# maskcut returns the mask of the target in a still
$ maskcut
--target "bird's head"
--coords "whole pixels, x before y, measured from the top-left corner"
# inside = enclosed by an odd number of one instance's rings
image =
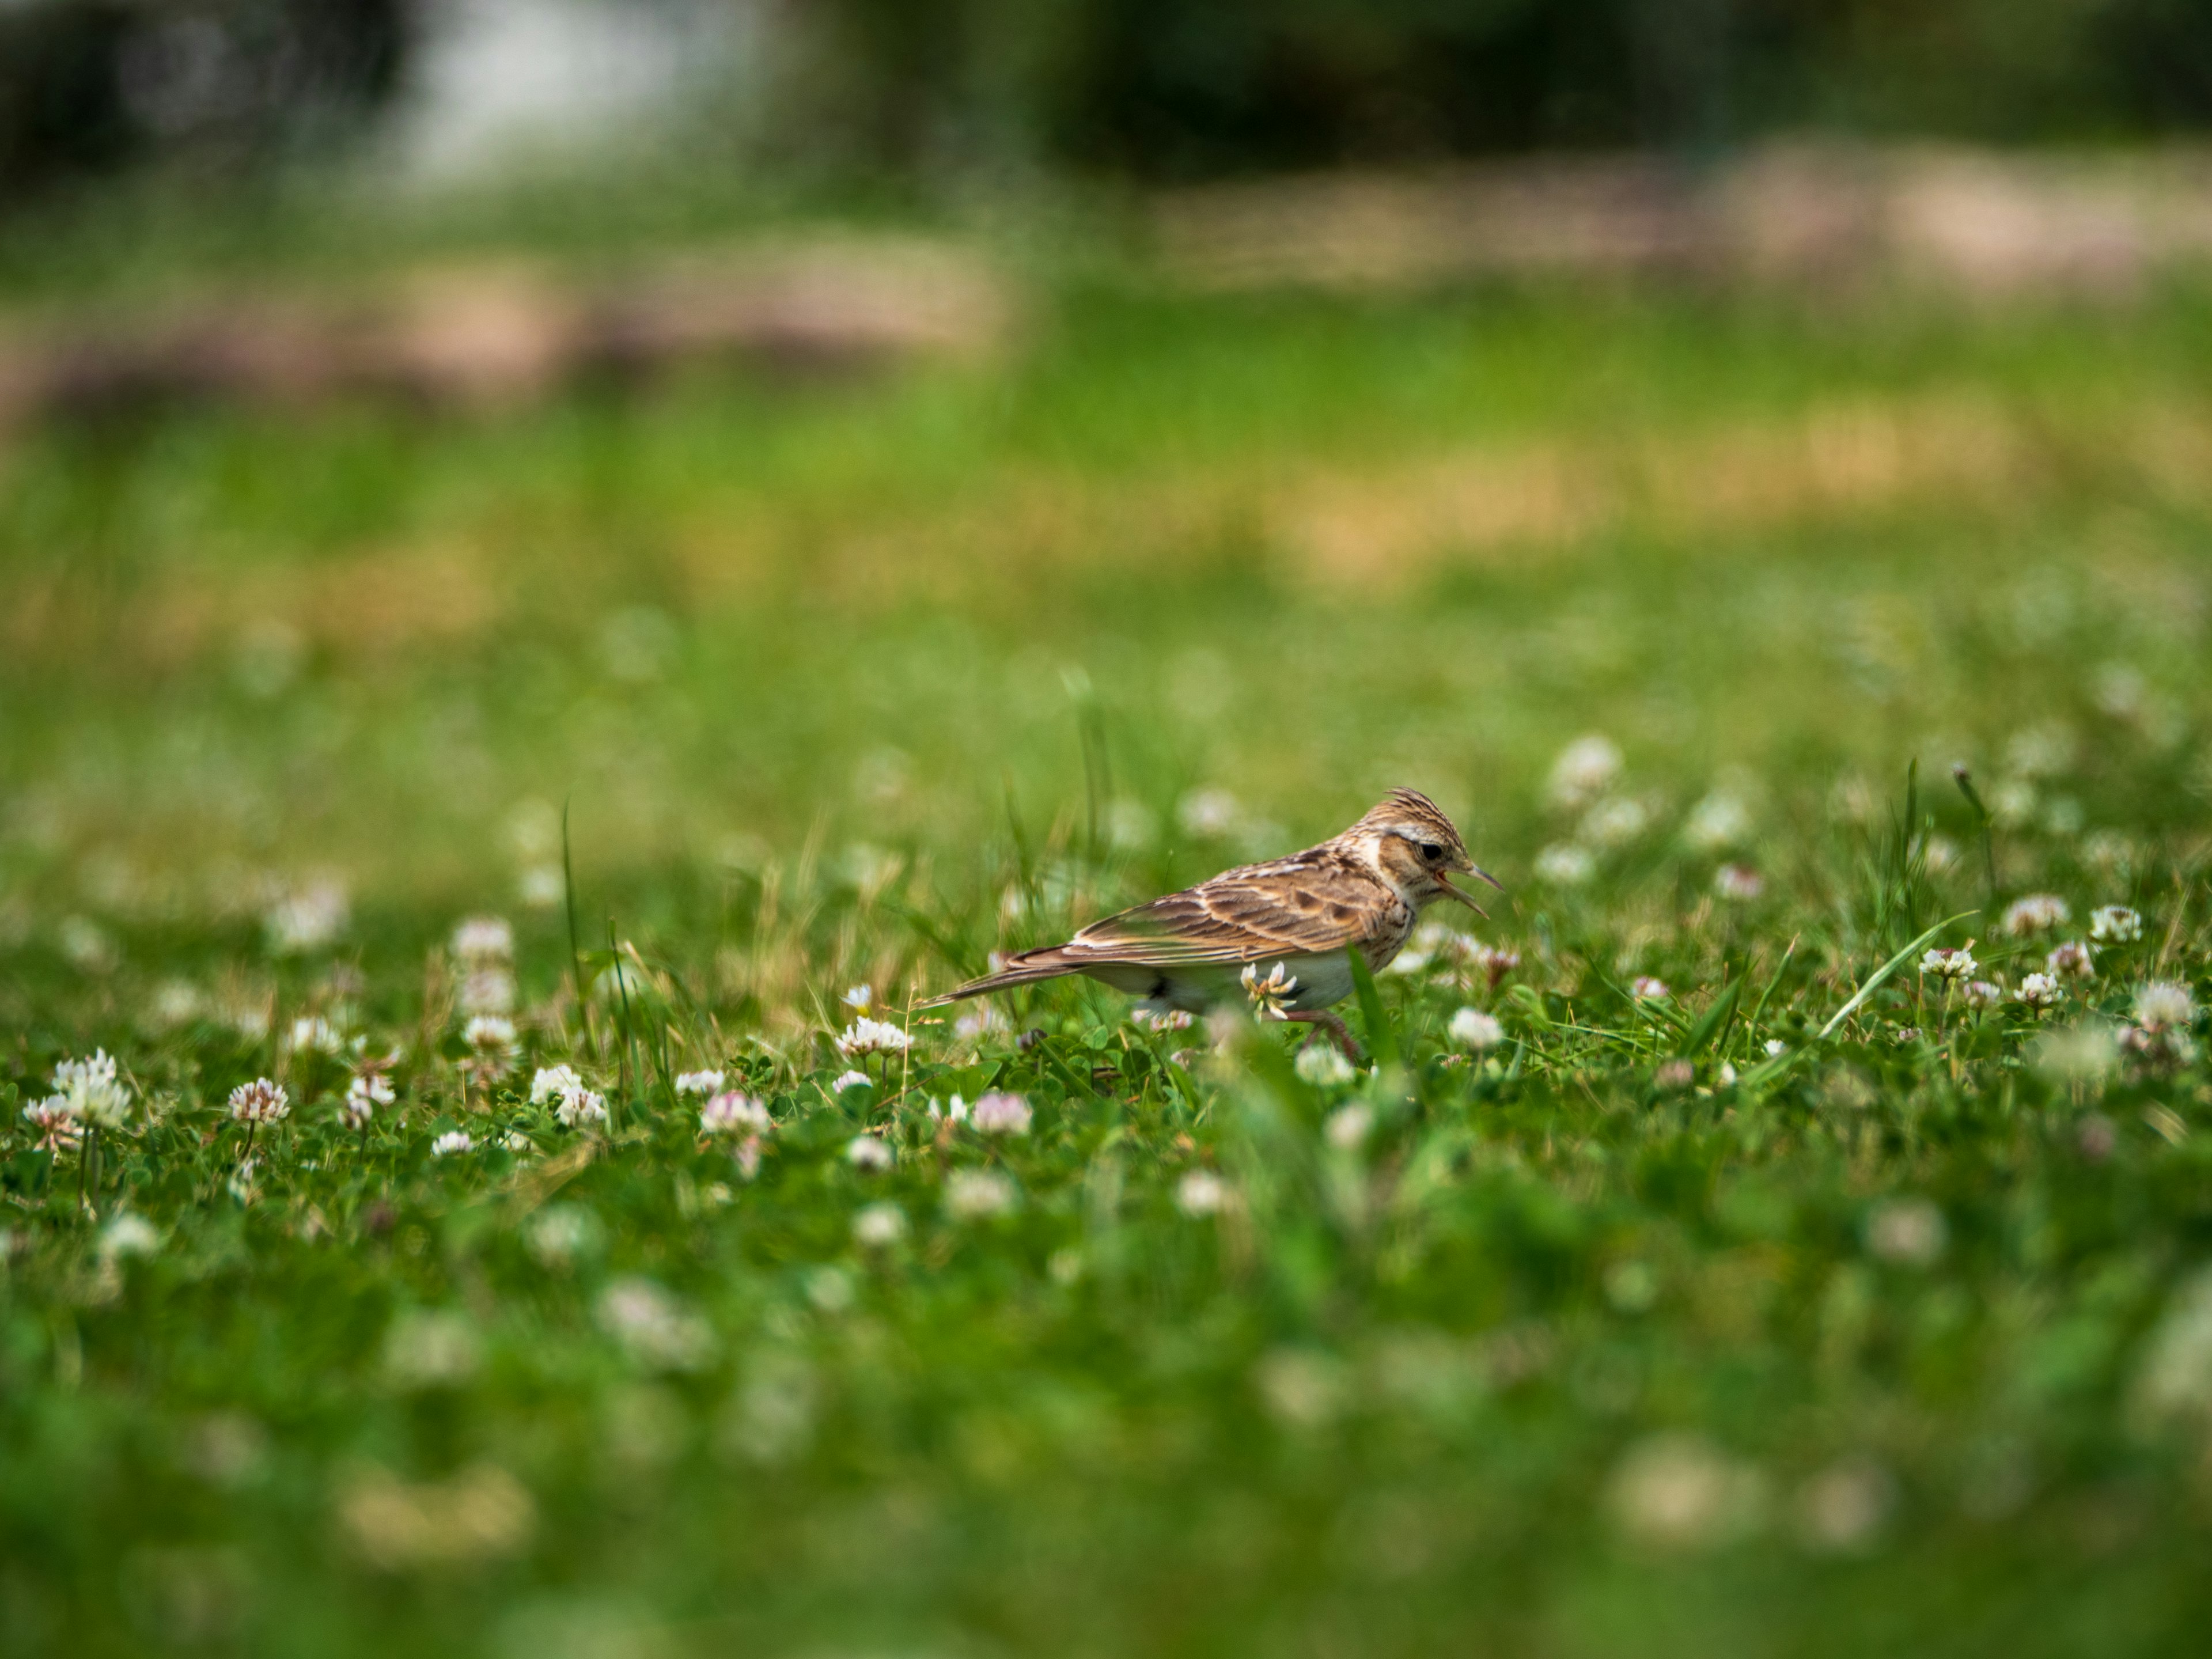
[[[1486,915],[1474,900],[1448,880],[1452,873],[1468,874],[1503,890],[1498,883],[1473,862],[1457,830],[1449,819],[1428,797],[1410,789],[1395,789],[1346,832],[1346,838],[1356,842],[1382,875],[1417,909],[1436,899],[1449,897]]]

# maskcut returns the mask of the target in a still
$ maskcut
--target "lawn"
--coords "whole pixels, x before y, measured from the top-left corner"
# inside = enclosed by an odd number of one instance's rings
[[[1018,347],[996,362],[825,384],[707,372],[489,415],[173,409],[9,438],[0,487],[0,1645],[10,1653],[928,1654],[2157,1654],[2199,1650],[2212,1606],[2211,893],[2212,295],[2185,289],[2112,313],[1502,288],[1380,300],[1179,296],[1135,276],[1043,272]],[[911,1001],[1116,906],[1334,833],[1395,784],[1433,794],[1509,894],[1423,938],[1346,1010],[1364,1053],[1350,1076],[1269,1024],[1153,1030],[1082,981],[930,1014]],[[870,1017],[911,1046],[835,1042]]]

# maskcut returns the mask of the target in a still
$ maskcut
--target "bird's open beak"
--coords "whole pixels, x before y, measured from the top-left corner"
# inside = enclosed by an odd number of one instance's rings
[[[1465,905],[1478,915],[1487,919],[1487,912],[1468,894],[1451,884],[1447,878],[1440,875],[1437,878],[1437,884],[1443,895],[1454,899]]]

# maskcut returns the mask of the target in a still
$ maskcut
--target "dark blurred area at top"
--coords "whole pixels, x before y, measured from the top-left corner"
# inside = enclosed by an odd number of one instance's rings
[[[732,73],[690,93],[690,129],[720,123],[732,142],[699,150],[703,163],[889,175],[1007,167],[1175,181],[1330,165],[1412,163],[1541,149],[1647,148],[1695,155],[1779,132],[1923,134],[1995,143],[2165,138],[2212,127],[2212,6],[2204,0],[629,0],[599,8],[602,27],[642,30],[713,14]],[[590,10],[593,0],[0,0],[0,204],[18,207],[140,170],[226,179],[359,144],[420,92],[421,60],[465,14],[492,37],[538,5]]]

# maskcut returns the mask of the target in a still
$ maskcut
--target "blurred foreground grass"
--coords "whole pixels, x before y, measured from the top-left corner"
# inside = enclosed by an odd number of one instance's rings
[[[2140,1035],[2138,986],[2206,983],[2205,817],[2212,785],[2212,304],[2185,291],[2123,314],[1804,313],[1721,301],[1485,292],[1373,305],[1070,288],[1005,367],[824,388],[700,378],[471,421],[368,407],[283,417],[185,412],[19,439],[0,464],[0,1017],[9,1044],[0,1388],[0,1622],[10,1650],[1432,1652],[1440,1643],[1570,1653],[2185,1651],[2203,1622],[2212,1439],[2212,1109],[2187,1023]],[[833,1090],[850,985],[890,1005],[1110,906],[1335,830],[1392,783],[1433,793],[1513,892],[1483,938],[1521,963],[1492,981],[1449,939],[1382,988],[1400,1065],[1350,1083],[1293,1074],[1279,1032],[1212,1060],[1085,987],[1031,994],[1004,1029],[925,1025],[866,1088]],[[129,1123],[56,1152],[17,1114],[95,1044],[123,1062]],[[1821,1030],[1878,966],[1945,917],[2007,997],[1978,1011],[1905,968],[1828,1036]],[[669,1078],[712,1066],[773,1114],[758,1146],[707,1134]],[[2106,905],[2141,913],[2043,1015],[2012,994]],[[401,1058],[365,1134],[340,1120],[352,1038]],[[608,1097],[609,1124],[564,1126],[527,1080],[565,1060]],[[931,1115],[992,1088],[1025,1097],[1030,1130],[994,1139]],[[246,1144],[226,1097],[260,1074],[288,1085],[292,1112]],[[461,1022],[513,994],[521,1053],[469,1059]],[[561,872],[568,810],[580,942],[603,994],[579,1008]],[[500,954],[447,945],[459,917],[514,916],[513,993]],[[1504,1041],[1473,1054],[1446,1027],[1463,1004],[1496,1013]],[[1967,760],[1996,819],[1990,845],[1946,773]],[[866,1173],[847,1146],[872,1125],[896,1167]]]

